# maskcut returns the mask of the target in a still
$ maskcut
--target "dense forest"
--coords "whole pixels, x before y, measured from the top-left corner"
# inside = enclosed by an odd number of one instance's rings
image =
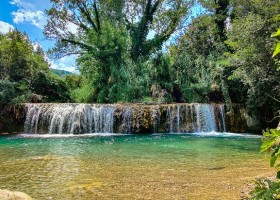
[[[178,102],[225,103],[229,112],[233,103],[240,103],[245,105],[251,113],[262,118],[264,122],[269,121],[273,118],[273,114],[279,109],[280,89],[280,68],[279,57],[275,49],[279,41],[279,37],[272,37],[280,26],[280,1],[262,0],[200,0],[196,1],[186,0],[116,0],[90,0],[86,1],[74,0],[52,0],[53,7],[46,11],[49,20],[43,31],[47,38],[56,41],[56,46],[47,53],[55,59],[74,54],[78,55],[77,63],[79,74],[58,73],[54,74],[45,58],[46,54],[40,47],[34,46],[27,35],[16,30],[0,35],[0,106],[2,110],[6,105],[27,102],[84,102],[113,103],[117,102],[166,103]],[[78,28],[74,34],[67,28],[71,24]],[[202,13],[194,13],[198,8]]]

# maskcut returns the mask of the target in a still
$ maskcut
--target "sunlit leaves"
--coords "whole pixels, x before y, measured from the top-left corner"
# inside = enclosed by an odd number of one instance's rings
[[[273,53],[273,57],[274,57],[278,54],[280,53],[280,44],[279,42],[276,46],[276,47]],[[273,34],[272,33],[272,37],[279,37],[280,35],[280,27],[277,32]]]
[[[278,31],[276,33],[272,34],[272,37],[275,37],[280,36],[280,29],[278,29]]]
[[[274,129],[270,129],[263,133],[263,143],[262,143],[260,151],[262,152],[269,151],[267,150],[272,151],[270,162],[270,166],[272,167],[275,166],[275,163],[278,158],[280,155],[279,148],[280,150],[280,130]]]
[[[274,57],[278,54],[280,53],[280,43],[278,43],[273,53],[273,57]]]

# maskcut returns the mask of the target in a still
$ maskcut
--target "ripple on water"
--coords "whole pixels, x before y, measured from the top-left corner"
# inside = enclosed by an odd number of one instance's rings
[[[161,135],[157,134],[149,135],[117,135],[86,136],[40,137],[31,137],[24,135],[0,138],[0,188],[23,191],[36,199],[103,199],[202,199],[240,199],[240,190],[244,188],[245,183],[271,170],[268,165],[268,155],[259,153],[261,138],[238,135],[226,134],[213,137],[209,135],[205,136],[185,134],[181,135],[167,134]]]

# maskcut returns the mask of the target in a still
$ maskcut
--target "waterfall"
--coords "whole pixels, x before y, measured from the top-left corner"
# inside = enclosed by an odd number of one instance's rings
[[[125,110],[123,114],[123,124],[125,127],[124,126],[124,130],[123,132],[127,133],[131,133],[132,131],[132,111],[131,107],[127,107],[126,109],[125,107]]]
[[[195,132],[205,132],[218,131],[225,132],[226,129],[225,124],[225,120],[224,105],[212,104],[199,104],[187,104],[184,106],[179,104],[175,105],[177,106],[171,105],[167,107],[168,125],[168,129],[170,133]]]
[[[195,104],[196,121],[197,127],[196,132],[205,132],[218,131],[216,127],[216,124],[214,110],[213,106],[212,106],[208,104]]]
[[[177,111],[176,115],[177,123],[177,130],[175,131],[180,132],[180,115],[181,117],[180,112],[180,105],[177,105]]]
[[[101,105],[79,104],[27,104],[27,112],[25,124],[25,133],[34,133],[43,132],[47,129],[49,134],[69,134],[92,133],[113,133],[114,112],[115,108],[111,105],[107,105],[105,106]]]
[[[174,118],[173,111],[173,107],[168,106],[168,111],[167,109],[168,114],[169,128],[169,133],[173,133],[174,127],[174,123],[173,122]]]
[[[225,132],[226,132],[226,128],[225,117],[225,106],[223,105],[219,105],[219,115],[220,113],[219,118],[219,123],[220,131]]]
[[[152,109],[151,113],[152,111],[153,130],[154,134],[158,128],[158,124],[160,117],[160,113],[161,115],[159,108],[159,106],[154,106],[154,105],[151,107]]]
[[[158,132],[181,133],[204,132],[226,132],[225,111],[224,105],[220,104],[200,104],[196,103],[190,104],[165,104],[159,105],[127,104],[45,104],[41,104],[26,104],[26,108],[25,133],[42,134],[40,133],[59,134],[72,134],[95,133],[125,133]]]

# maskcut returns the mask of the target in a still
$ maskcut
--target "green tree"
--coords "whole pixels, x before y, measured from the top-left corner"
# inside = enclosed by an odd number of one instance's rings
[[[222,58],[223,60],[223,54],[227,49],[223,42],[220,39],[217,26],[214,19],[216,14],[204,14],[194,19],[185,31],[185,32],[170,49],[171,56],[173,59],[172,69],[174,77],[173,79],[181,88],[184,101],[191,102],[207,102],[212,101],[219,102],[223,101],[222,87],[226,84],[223,81],[224,72],[219,63]]]
[[[67,102],[71,101],[71,98],[70,91],[67,84],[65,82],[61,77],[52,74],[48,71],[38,71],[35,75],[32,81],[32,91],[43,96],[43,102]]]
[[[87,88],[89,89],[86,101],[110,102],[121,101],[134,101],[143,98],[148,95],[149,87],[147,79],[151,79],[151,73],[148,71],[151,55],[161,49],[164,42],[166,42],[170,37],[184,22],[187,17],[187,13],[192,1],[174,0],[170,1],[160,0],[131,1],[127,0],[109,1],[110,0],[96,1],[53,1],[53,7],[47,11],[49,18],[47,26],[45,28],[45,33],[48,37],[56,40],[56,46],[53,50],[53,55],[60,57],[66,55],[76,53],[80,55],[77,61],[81,68],[81,73],[84,79],[81,91]],[[77,27],[76,33],[70,32],[67,27],[74,24]],[[136,80],[138,85],[131,83],[131,77],[144,80]],[[152,30],[156,34],[152,37],[147,36]],[[130,99],[125,97],[130,95]],[[120,80],[116,79],[117,76]]]
[[[266,114],[267,118],[272,117],[272,114],[280,108],[278,102],[271,102],[270,96],[279,99],[280,89],[279,81],[280,77],[279,71],[277,71],[277,63],[272,58],[272,54],[275,42],[275,39],[271,38],[271,32],[277,28],[279,23],[279,18],[275,17],[280,11],[280,1],[259,0],[257,1],[234,1],[235,18],[232,22],[227,34],[228,39],[226,42],[232,50],[228,55],[226,67],[232,71],[231,75],[227,78],[231,80],[240,81],[246,90],[246,103],[250,111],[258,115],[262,115],[261,118]]]
[[[2,89],[0,103],[4,106],[8,104],[15,103],[27,102],[31,100],[32,94],[37,94],[46,96],[50,96],[54,94],[49,93],[49,94],[43,92],[44,88],[37,88],[36,84],[41,81],[46,81],[38,79],[39,72],[45,73],[47,78],[48,76],[50,82],[54,80],[53,86],[60,85],[55,79],[51,77],[49,70],[49,65],[46,61],[44,57],[44,53],[40,46],[32,44],[27,35],[22,33],[17,30],[9,32],[5,34],[0,34],[0,53],[1,57],[0,62],[0,68],[1,72],[0,77]],[[64,87],[65,91],[57,91],[58,93],[61,92],[61,95],[67,93],[68,89]],[[65,97],[64,102],[66,99],[70,100],[69,95]]]

